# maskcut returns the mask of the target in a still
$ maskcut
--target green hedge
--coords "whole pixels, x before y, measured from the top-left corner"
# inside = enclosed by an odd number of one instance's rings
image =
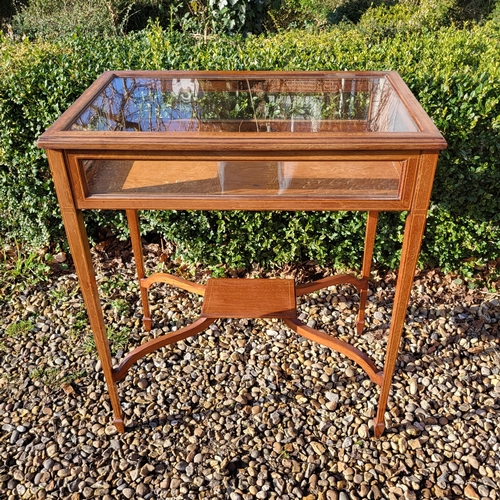
[[[62,42],[32,44],[0,40],[0,234],[5,238],[37,246],[60,243],[63,239],[60,217],[44,153],[36,149],[36,138],[102,71],[110,69],[200,69],[223,70],[257,69],[290,70],[398,70],[447,139],[450,148],[441,155],[423,249],[422,262],[464,272],[471,266],[498,259],[500,255],[500,165],[500,28],[495,22],[469,28],[411,29],[399,30],[388,40],[373,30],[362,29],[362,21],[359,27],[336,27],[324,32],[290,31],[271,36],[213,37],[205,41],[150,25],[146,30],[120,38],[99,39],[78,34]],[[177,243],[179,252],[187,259],[213,265],[222,262],[232,267],[246,266],[249,262],[276,263],[312,259],[322,261],[329,260],[338,265],[356,266],[364,232],[364,215],[344,213],[208,213],[178,212],[144,212],[144,228],[159,232]],[[392,267],[396,265],[403,219],[401,215],[387,213],[382,216],[375,254],[376,262]],[[121,236],[126,234],[123,214],[92,212],[86,215],[91,232],[99,225],[111,225]]]

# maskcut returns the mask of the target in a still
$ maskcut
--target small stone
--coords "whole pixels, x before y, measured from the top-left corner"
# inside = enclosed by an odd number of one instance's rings
[[[186,469],[188,465],[187,462],[186,462],[182,460],[175,465],[175,469],[180,472],[184,472]]]
[[[71,384],[69,384],[65,383],[67,384],[62,384],[62,388],[66,395],[71,395],[75,393],[75,391]]]
[[[92,488],[87,486],[83,489],[82,493],[84,497],[85,498],[89,498],[93,497],[94,491]]]
[[[185,474],[189,477],[193,475],[194,473],[194,467],[193,463],[189,463],[185,470]]]
[[[145,477],[151,474],[155,469],[155,467],[151,464],[145,464],[140,470],[140,474],[144,477]]]
[[[316,454],[320,455],[320,456],[324,454],[326,450],[326,449],[323,444],[322,444],[318,442],[314,441],[310,443],[310,444]]]
[[[67,477],[71,475],[71,471],[68,469],[64,468],[57,471],[57,476],[61,478],[63,478]]]
[[[408,445],[407,441],[405,437],[401,437],[398,441],[398,445],[399,451],[401,454],[407,453],[406,452],[408,449]]]
[[[137,384],[140,389],[145,390],[149,385],[148,380],[144,378],[140,378]]]
[[[129,488],[126,488],[122,490],[122,493],[125,498],[129,499],[133,497],[135,493],[133,489]]]
[[[50,481],[50,473],[47,471],[40,473],[39,480],[40,484],[44,484]]]
[[[350,448],[353,444],[353,438],[349,436],[348,436],[343,440],[342,447],[342,448],[346,449]]]
[[[325,393],[325,396],[328,401],[339,403],[339,394],[332,392],[331,393],[330,391]]]
[[[310,461],[307,465],[306,472],[305,470],[304,477],[306,478],[310,478],[316,467],[315,463],[311,462]]]
[[[443,498],[447,496],[446,490],[439,487],[440,486],[435,486],[434,489],[434,491],[436,498]]]
[[[53,457],[57,456],[58,452],[58,448],[57,445],[53,444],[52,444],[47,447],[46,452],[49,457]]]
[[[141,483],[137,486],[136,493],[141,497],[142,497],[146,496],[149,492],[149,488],[146,484],[142,483]]]
[[[344,470],[344,475],[349,481],[354,475],[354,469],[350,467],[349,467]]]
[[[478,487],[478,492],[481,497],[484,497],[489,498],[490,494],[490,492],[489,488],[482,484],[481,483]]]
[[[108,425],[105,429],[105,434],[109,436],[115,435],[118,432],[115,426],[116,425]],[[119,449],[117,448],[116,448],[114,449]]]
[[[466,486],[466,487],[464,490],[465,497],[472,500],[480,500],[480,496],[478,494],[470,484]]]
[[[412,395],[416,395],[418,391],[418,384],[416,380],[412,378],[411,380],[410,378],[409,389],[409,393]]]
[[[367,425],[365,424],[361,424],[358,429],[358,433],[359,437],[363,439],[367,439],[369,436],[369,429]]]
[[[276,492],[280,495],[283,493],[285,486],[285,482],[281,477],[277,476],[273,478],[273,483],[275,487]]]
[[[368,497],[370,490],[368,484],[364,483],[362,484],[361,485],[359,491],[359,496],[364,499],[364,498],[368,498]]]
[[[408,441],[408,445],[412,450],[416,450],[421,448],[421,443],[419,439],[413,439]]]
[[[54,255],[53,256],[53,260],[59,263],[63,263],[65,262],[67,257],[65,252],[60,252]]]
[[[181,484],[181,480],[178,478],[173,478],[171,481],[170,486],[173,491],[177,490]]]
[[[376,485],[372,485],[371,489],[372,497],[375,500],[379,500],[381,497],[382,499],[382,494],[378,486]]]
[[[310,478],[309,479],[309,489],[311,489],[315,490],[317,486],[318,478],[319,477],[315,474],[312,474]]]

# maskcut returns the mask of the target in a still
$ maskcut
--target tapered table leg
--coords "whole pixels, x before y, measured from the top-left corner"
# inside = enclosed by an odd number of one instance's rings
[[[385,428],[384,417],[398,353],[409,300],[422,239],[425,227],[427,212],[438,155],[434,152],[430,152],[421,156],[419,174],[416,181],[416,191],[412,208],[406,219],[401,259],[397,282],[391,323],[384,367],[383,378],[379,400],[377,414],[374,421],[374,437],[380,437]]]
[[[378,218],[378,212],[374,211],[370,211],[368,214],[367,221],[362,269],[362,279],[366,280],[366,286],[360,290],[360,296],[359,309],[356,324],[356,330],[358,334],[361,334],[364,328],[365,322],[365,311],[368,287],[368,281],[370,277],[371,268],[373,255],[373,251],[376,233],[376,229]]]
[[[130,231],[132,245],[136,267],[143,310],[143,323],[146,331],[150,331],[152,327],[152,323],[149,305],[147,289],[141,285],[141,280],[145,278],[145,273],[143,253],[140,232],[140,228],[137,210],[126,210],[126,214]]]
[[[377,415],[375,419],[374,430],[375,437],[380,437],[385,428],[384,419],[388,398],[395,366],[398,356],[399,346],[405,319],[417,262],[421,238],[417,235],[424,230],[426,214],[413,214],[408,215],[406,223],[400,270],[396,286],[396,290],[384,369],[383,381],[380,394]]]
[[[114,416],[114,424],[119,432],[123,433],[125,430],[122,412],[116,384],[113,378],[113,373],[110,348],[103,316],[87,235],[83,219],[82,212],[75,207],[71,189],[65,166],[63,154],[59,151],[47,150],[47,154],[53,177],[69,244],[79,280],[81,290],[87,311],[96,346],[107,385]]]

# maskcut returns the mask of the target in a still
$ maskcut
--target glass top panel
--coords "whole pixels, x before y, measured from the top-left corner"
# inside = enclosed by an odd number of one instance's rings
[[[264,77],[218,78],[126,77],[116,76],[90,104],[81,112],[68,130],[91,131],[178,132],[185,133],[216,132],[236,133],[240,132],[267,133],[294,132],[298,133],[337,132],[347,133],[366,132],[418,132],[419,129],[388,79],[383,76],[347,76],[343,78],[337,75],[316,77]]]

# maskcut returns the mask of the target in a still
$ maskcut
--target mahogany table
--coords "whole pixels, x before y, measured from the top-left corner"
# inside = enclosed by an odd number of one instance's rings
[[[374,421],[374,433],[378,438],[384,430],[384,416],[424,228],[438,154],[447,144],[396,72],[134,72],[104,72],[39,139],[38,146],[46,149],[67,235],[112,404],[115,426],[121,433],[125,430],[117,384],[137,360],[161,347],[202,332],[217,318],[279,318],[298,334],[343,353],[363,368],[371,380],[381,387],[377,414]],[[361,275],[340,275],[296,286],[293,280],[209,279],[206,287],[162,272],[145,276],[137,210],[351,210],[368,211],[365,246]],[[146,331],[151,329],[147,289],[155,282],[164,282],[204,296],[201,317],[189,326],[153,339],[129,352],[118,367],[113,367],[82,211],[86,209],[126,210],[137,269]],[[384,367],[379,367],[364,353],[352,345],[303,324],[296,315],[296,297],[329,286],[347,282],[358,288],[360,299],[356,328],[358,335],[362,331],[378,211],[407,211],[400,265]]]

